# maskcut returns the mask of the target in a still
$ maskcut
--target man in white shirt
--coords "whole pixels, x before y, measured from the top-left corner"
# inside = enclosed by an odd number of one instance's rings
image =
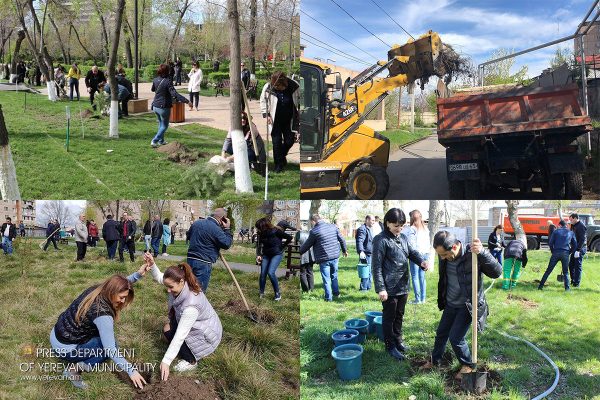
[[[11,218],[7,217],[6,222],[2,225],[0,230],[2,233],[2,247],[4,254],[9,255],[13,254],[12,242],[16,237],[16,227],[12,222]]]

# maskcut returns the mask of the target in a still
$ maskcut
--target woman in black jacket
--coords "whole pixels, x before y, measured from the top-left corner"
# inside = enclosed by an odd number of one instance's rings
[[[261,264],[261,269],[259,281],[259,289],[260,297],[263,298],[267,274],[272,284],[275,294],[274,300],[277,301],[281,300],[281,296],[276,273],[277,268],[283,257],[283,251],[293,238],[278,227],[273,226],[267,218],[261,218],[256,222],[255,226],[258,232],[257,255],[256,262]]]
[[[502,238],[503,229],[502,225],[497,225],[494,229],[490,234],[488,238],[488,249],[493,256],[497,259],[500,264],[502,264],[502,250],[504,246],[505,248]]]
[[[404,359],[403,352],[407,349],[402,340],[402,329],[403,317],[409,291],[409,260],[420,266],[424,270],[428,269],[428,263],[422,259],[420,253],[410,245],[406,237],[400,233],[406,221],[406,217],[403,211],[397,208],[392,208],[384,215],[384,230],[373,239],[372,267],[373,281],[383,307],[383,316],[382,321],[386,350],[391,356],[400,361]]]
[[[157,70],[158,77],[154,78],[151,90],[156,93],[152,105],[152,109],[157,116],[159,125],[157,133],[151,142],[151,147],[157,147],[168,143],[164,139],[164,135],[168,127],[170,117],[170,113],[173,102],[180,102],[189,103],[188,99],[178,94],[174,87],[171,79],[169,79],[169,66],[165,64],[161,64]]]

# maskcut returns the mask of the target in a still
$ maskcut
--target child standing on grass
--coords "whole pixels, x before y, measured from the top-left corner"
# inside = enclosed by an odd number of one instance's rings
[[[169,345],[160,365],[161,379],[166,381],[168,378],[170,365],[177,356],[181,359],[174,368],[179,372],[192,370],[198,367],[197,361],[213,353],[221,341],[222,335],[222,326],[218,316],[202,291],[198,282],[191,268],[187,263],[183,263],[169,267],[163,274],[157,267],[151,254],[145,253],[146,268],[151,270],[154,280],[165,285],[168,293],[169,321],[163,328],[163,334]]]
[[[372,269],[373,281],[383,307],[382,323],[386,350],[392,357],[399,361],[405,358],[403,354],[406,350],[406,346],[402,340],[402,329],[403,317],[409,291],[409,260],[420,266],[424,270],[428,270],[428,262],[424,261],[419,252],[410,245],[406,237],[400,233],[406,221],[405,213],[400,209],[392,208],[385,214],[382,232],[373,238]]]
[[[277,301],[281,300],[281,296],[276,272],[277,268],[283,257],[283,252],[285,248],[292,240],[292,236],[279,227],[273,226],[267,218],[261,218],[255,224],[258,234],[258,239],[256,251],[257,257],[256,261],[261,265],[259,281],[259,293],[261,298],[263,298],[266,284],[266,279],[268,275],[273,287],[275,293],[274,300]]]
[[[134,299],[132,284],[139,280],[147,272],[147,266],[143,265],[140,269],[127,277],[118,274],[114,275],[99,285],[90,287],[80,294],[59,317],[50,334],[50,342],[53,349],[69,366],[63,370],[63,376],[79,389],[87,389],[88,385],[81,379],[80,371],[90,372],[97,365],[110,358],[120,370],[126,371],[136,388],[141,388],[147,383],[133,365],[120,355],[114,333],[114,323],[119,320],[120,312],[128,306]]]

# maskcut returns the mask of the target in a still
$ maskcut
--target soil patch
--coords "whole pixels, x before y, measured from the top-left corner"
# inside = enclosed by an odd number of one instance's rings
[[[468,396],[469,399],[483,399],[487,398],[489,393],[495,389],[499,389],[502,380],[500,375],[497,371],[489,369],[489,368],[486,364],[478,366],[478,371],[488,373],[486,381],[486,390],[480,395],[469,393]],[[458,371],[448,370],[444,377],[446,385],[452,393],[465,396],[465,391],[461,387],[461,382],[454,377]]]
[[[88,109],[84,109],[86,110],[82,110],[81,115],[84,118],[89,118],[94,117],[94,112]]]
[[[517,301],[520,302],[523,307],[527,309],[534,309],[538,307],[539,305],[535,302],[520,296],[514,295],[512,293],[507,296],[507,302],[513,301]]]
[[[167,381],[158,380],[154,383],[145,386],[144,389],[138,390],[134,398],[136,400],[190,399],[191,400],[219,400],[220,398],[217,392],[214,382],[207,380],[198,380],[190,377],[170,376]]]
[[[178,142],[172,142],[160,147],[156,151],[167,154],[167,159],[174,162],[188,165],[195,164],[199,158],[206,158],[210,155],[208,153],[192,150],[188,148],[182,144]]]
[[[257,319],[259,322],[271,324],[276,322],[277,318],[276,314],[271,311],[266,309],[262,309],[250,306],[250,309],[252,313]],[[229,300],[225,305],[225,309],[230,312],[236,314],[241,315],[245,317],[249,314],[242,300]]]

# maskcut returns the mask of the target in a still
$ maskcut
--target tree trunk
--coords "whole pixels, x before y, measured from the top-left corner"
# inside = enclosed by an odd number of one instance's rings
[[[181,24],[184,17],[190,5],[190,0],[186,0],[181,10],[178,15],[178,19],[169,44],[167,51],[166,58],[169,58],[172,51],[174,47],[174,43],[178,35],[181,28]],[[239,31],[239,25],[238,27],[238,33]],[[236,5],[237,7],[237,2]]]
[[[124,42],[126,56],[127,68],[133,68],[134,64],[131,44],[131,40],[132,30],[127,19],[125,19],[125,23],[123,25],[123,31],[125,43]]]
[[[26,37],[25,32],[24,30],[19,30],[17,33],[17,39],[15,43],[15,48],[13,54],[11,65],[11,74],[15,74],[16,76],[16,67],[18,55],[23,41]]]
[[[294,16],[296,8],[296,2],[297,1],[293,0],[292,12],[290,18],[291,22],[290,31],[289,53],[288,68],[288,76],[292,76],[293,64],[293,60],[292,55],[293,49],[294,25],[295,27],[294,20]]]
[[[250,49],[251,55],[250,53],[251,65],[251,72],[255,74],[256,72],[256,41],[257,19],[257,0],[251,0],[250,5],[251,16],[250,17]]]
[[[50,14],[49,13],[48,18],[53,28],[60,46],[61,51],[63,58],[63,62],[68,65],[69,64],[69,60],[67,54],[63,41],[61,37],[57,26],[54,20]]]
[[[75,34],[77,40],[84,51],[94,62],[95,63],[97,63],[97,57],[90,53],[85,45],[82,43],[79,35],[78,32],[73,24],[71,22],[70,28]]]
[[[519,200],[506,200],[507,208],[508,215],[510,223],[514,230],[516,239],[521,241],[527,247],[527,242],[525,233],[519,220],[518,219],[518,212]]]
[[[114,24],[115,24],[112,38],[111,49],[108,61],[108,78],[111,91],[111,107],[110,120],[109,137],[114,138],[119,138],[118,127],[118,95],[119,93],[115,70],[118,58],[118,51],[122,21],[125,7],[125,0],[118,0],[118,2]]]
[[[16,175],[16,170],[8,140],[8,134],[5,123],[2,110],[2,106],[0,104],[0,199],[9,200],[20,200],[21,198]]]
[[[430,244],[433,245],[433,238],[435,234],[440,229],[441,219],[443,212],[441,208],[441,200],[429,200],[429,212],[428,227],[430,234]]]
[[[227,0],[230,47],[230,64],[229,68],[230,82],[230,125],[232,133],[232,142],[234,154],[234,161],[236,192],[241,193],[252,193],[253,189],[248,160],[247,147],[242,129],[241,116],[241,106],[242,96],[241,89],[242,85],[241,78],[241,67],[239,17],[237,5],[237,0]]]
[[[102,30],[102,37],[103,41],[102,45],[103,53],[103,61],[106,61],[109,53],[108,46],[108,32],[105,19],[104,18],[102,10],[100,5],[99,0],[92,1],[93,5],[101,24]],[[119,10],[116,11],[119,13]]]
[[[142,58],[143,38],[144,26],[146,7],[146,0],[142,0],[141,8],[141,12],[139,16],[139,23],[138,44],[139,52],[138,57],[139,63],[138,68],[141,68],[142,64]]]
[[[322,203],[322,200],[312,200],[310,201],[309,218],[313,216],[311,215],[318,214]]]

